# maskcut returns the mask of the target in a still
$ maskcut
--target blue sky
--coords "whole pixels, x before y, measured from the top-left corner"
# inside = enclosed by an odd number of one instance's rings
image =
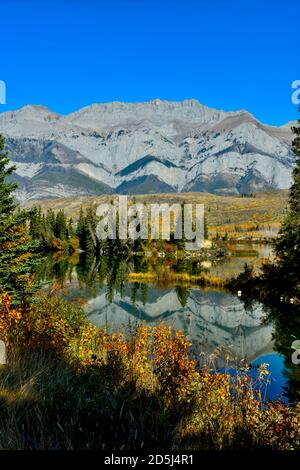
[[[67,113],[94,102],[117,101],[143,101],[155,98],[174,100],[194,98],[209,106],[226,110],[247,109],[263,122],[276,125],[298,118],[297,107],[291,103],[291,82],[300,78],[299,26],[300,2],[272,0],[60,0],[0,0],[0,25],[1,48],[0,79],[7,83],[7,105],[0,105],[0,111],[14,109],[30,103],[45,105],[60,113]]]

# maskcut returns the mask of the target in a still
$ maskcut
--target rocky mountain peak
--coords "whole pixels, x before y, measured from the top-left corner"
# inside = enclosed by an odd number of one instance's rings
[[[167,101],[156,98],[145,102],[126,103],[118,102],[92,104],[67,115],[60,115],[43,106],[29,105],[15,111],[0,113],[0,133],[5,135],[11,158],[18,165],[14,176],[20,187],[19,194],[22,198],[53,197],[81,194],[98,194],[110,192],[131,193],[189,191],[207,191],[219,194],[238,194],[273,188],[289,188],[294,159],[291,149],[292,134],[289,123],[280,127],[264,125],[245,110],[228,112],[207,107],[194,99],[179,101]]]

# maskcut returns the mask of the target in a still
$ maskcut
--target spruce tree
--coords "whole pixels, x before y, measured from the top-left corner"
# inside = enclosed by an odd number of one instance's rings
[[[292,150],[296,158],[295,166],[292,174],[293,178],[293,182],[289,194],[289,205],[286,217],[283,223],[275,246],[277,255],[279,259],[279,263],[284,279],[288,280],[292,288],[296,288],[300,280],[300,126],[292,128],[295,137],[292,146]],[[300,120],[298,122],[300,125]]]
[[[14,211],[16,207],[12,194],[17,188],[17,183],[7,182],[7,177],[11,176],[11,175],[16,168],[17,167],[9,165],[9,160],[7,154],[5,150],[5,142],[4,137],[0,134],[0,223]]]
[[[84,215],[83,208],[81,208],[76,230],[76,234],[79,239],[80,243],[80,248],[85,251],[88,256],[94,256],[97,249],[96,229],[97,223],[96,211],[94,207],[89,207]]]
[[[208,225],[206,216],[204,214],[204,239],[207,240],[208,240]]]
[[[81,206],[80,211],[79,218],[77,223],[76,232],[76,236],[79,238],[80,242],[80,246],[82,250],[83,248],[83,241],[85,233],[85,218],[83,209]]]
[[[8,181],[7,178],[11,176],[16,167],[9,165],[9,161],[5,147],[5,139],[0,134],[0,291],[7,291],[12,295],[15,303],[21,303],[25,305],[29,294],[34,290],[33,285],[33,273],[37,260],[34,252],[38,247],[37,243],[33,242],[28,227],[29,213],[22,210],[17,210],[17,205],[12,194],[17,189],[17,184]]]
[[[85,221],[86,233],[85,249],[89,254],[90,255],[94,255],[96,250],[97,243],[96,234],[97,221],[96,212],[95,208],[91,206],[87,209]]]
[[[41,239],[43,231],[43,218],[41,210],[41,209],[40,205],[39,207],[35,207],[30,211],[29,220],[30,220],[29,231],[30,235],[35,239]]]
[[[47,212],[46,219],[46,227],[48,232],[54,237],[55,224],[56,220],[54,211],[51,209],[50,208]]]
[[[300,125],[300,120],[298,120],[298,127],[292,127],[292,130],[295,136],[292,146],[292,150],[296,158],[296,163],[295,167],[293,171],[293,183],[290,189],[289,201],[290,211],[299,216],[300,212]]]
[[[70,218],[67,223],[67,236],[68,238],[72,238],[74,237],[73,220],[74,219]]]
[[[54,225],[54,233],[55,237],[61,240],[66,240],[67,238],[67,223],[65,215],[63,210],[60,210],[56,215]]]

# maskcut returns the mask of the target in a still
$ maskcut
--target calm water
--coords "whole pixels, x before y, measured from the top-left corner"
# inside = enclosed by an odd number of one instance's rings
[[[268,363],[271,376],[267,391],[267,398],[278,398],[283,392],[286,385],[283,358],[275,351],[272,336],[274,332],[274,327],[272,323],[263,324],[266,315],[259,303],[254,304],[250,310],[246,310],[242,301],[237,297],[225,292],[207,289],[183,289],[179,287],[158,287],[154,285],[125,284],[121,292],[116,290],[112,299],[108,299],[108,287],[96,288],[93,292],[83,287],[79,290],[74,280],[69,286],[68,298],[76,298],[80,296],[86,299],[85,309],[90,320],[98,326],[107,326],[112,330],[121,330],[136,322],[143,322],[149,325],[154,325],[163,320],[177,329],[183,330],[192,342],[195,353],[204,352],[212,358],[215,367],[223,369],[226,365],[230,355],[229,364],[238,364],[243,359],[257,366],[263,363]],[[146,302],[144,292],[147,288]]]
[[[266,390],[266,398],[281,398],[285,401],[292,396],[298,388],[299,372],[291,363],[290,356],[291,352],[290,348],[295,330],[292,324],[285,330],[285,322],[280,317],[270,318],[270,312],[266,312],[260,302],[245,306],[242,300],[226,291],[209,288],[202,289],[198,287],[190,288],[178,285],[156,285],[152,283],[127,283],[126,276],[128,270],[147,271],[149,266],[144,266],[141,260],[110,260],[106,259],[89,261],[62,259],[56,260],[52,258],[45,263],[44,269],[40,274],[45,281],[57,279],[69,288],[64,295],[71,299],[80,299],[84,301],[84,307],[90,320],[98,326],[108,326],[112,331],[126,328],[132,323],[143,322],[151,326],[163,320],[176,328],[184,331],[193,344],[193,351],[197,356],[201,351],[210,356],[215,368],[222,369],[230,364],[234,366],[244,359],[254,366],[252,372],[255,377],[256,371],[255,366],[265,363],[269,364],[270,382]],[[166,260],[159,262],[165,264]]]

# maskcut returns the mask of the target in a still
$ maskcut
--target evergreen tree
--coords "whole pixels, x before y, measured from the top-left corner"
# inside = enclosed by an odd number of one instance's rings
[[[297,127],[293,127],[292,130],[295,136],[292,146],[292,150],[296,158],[296,165],[293,171],[293,183],[290,189],[289,202],[290,207],[290,211],[299,216],[300,212],[300,126]],[[297,123],[300,125],[300,119]]]
[[[39,245],[32,241],[28,227],[29,213],[21,210],[16,210],[17,206],[13,197],[13,191],[17,188],[17,184],[7,181],[16,167],[9,165],[9,161],[5,147],[5,143],[4,139],[0,134],[0,290],[4,290],[12,294],[15,303],[21,303],[26,306],[28,294],[34,290],[32,277],[37,258],[34,253]]]
[[[85,218],[83,208],[81,207],[78,221],[76,229],[76,236],[79,238],[80,242],[80,246],[82,250],[83,248],[83,241],[85,234]]]
[[[58,212],[55,217],[54,228],[53,232],[55,237],[61,240],[66,240],[67,238],[67,223],[65,215],[63,210],[58,211]]]
[[[297,286],[300,280],[300,126],[292,128],[295,137],[293,141],[292,150],[296,157],[296,163],[292,174],[293,180],[289,195],[289,204],[288,211],[282,226],[275,246],[281,269],[285,279],[289,281],[291,286]],[[300,120],[298,122],[300,125]]]
[[[52,209],[49,209],[46,216],[42,213],[41,208],[34,207],[30,213],[30,235],[35,239],[39,240],[41,248],[45,251],[51,251],[57,249],[58,246],[59,249],[68,247],[72,250],[74,248],[66,243],[59,243],[56,241],[65,242],[71,241],[69,240],[75,237],[72,218],[68,220],[63,210],[60,210],[56,215]]]
[[[67,234],[68,238],[73,238],[75,234],[74,232],[73,225],[73,220],[74,219],[70,218],[67,223]]]
[[[206,216],[204,214],[204,239],[207,240],[208,238],[208,225]]]
[[[94,256],[94,255],[98,249],[98,244],[96,236],[97,219],[96,215],[96,211],[94,207],[89,207],[84,215],[83,208],[81,208],[76,230],[76,234],[79,239],[80,243],[80,248],[86,252],[88,256]]]
[[[96,232],[97,222],[96,211],[94,207],[89,207],[87,210],[85,220],[85,250],[88,254],[92,255],[95,254],[97,246]]]
[[[31,211],[30,213],[30,217],[29,232],[33,239],[40,239],[43,230],[41,208],[34,207]]]

